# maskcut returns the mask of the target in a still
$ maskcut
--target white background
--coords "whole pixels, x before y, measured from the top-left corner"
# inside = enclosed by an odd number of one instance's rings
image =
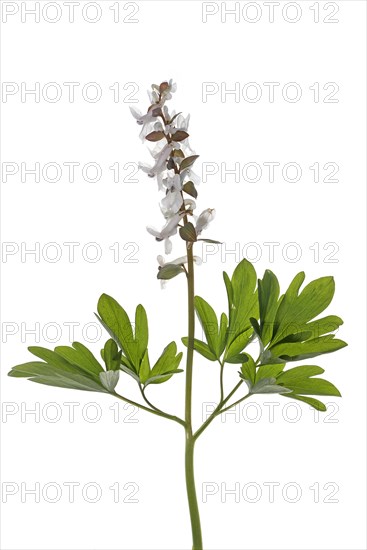
[[[265,397],[212,424],[198,443],[195,458],[205,549],[365,549],[365,360],[364,356],[365,240],[365,104],[365,2],[357,1],[330,3],[300,1],[282,13],[285,3],[275,8],[274,23],[269,22],[269,7],[258,1],[259,22],[249,23],[256,16],[253,5],[237,23],[233,16],[217,13],[202,22],[202,2],[137,2],[136,23],[122,22],[135,8],[120,2],[120,22],[113,22],[112,1],[98,2],[102,18],[93,24],[83,19],[81,0],[71,24],[67,7],[59,1],[60,21],[49,23],[58,13],[52,5],[37,23],[21,9],[34,7],[34,2],[2,3],[2,80],[29,87],[57,82],[63,93],[57,102],[18,93],[3,97],[3,162],[20,164],[80,162],[73,184],[69,182],[65,166],[59,182],[51,183],[28,174],[22,183],[20,171],[3,182],[2,240],[20,251],[2,257],[3,284],[2,425],[2,487],[20,489],[2,505],[2,547],[7,550],[54,549],[191,549],[183,470],[184,433],[178,425],[142,412],[132,414],[120,404],[119,421],[114,423],[114,400],[108,396],[51,388],[6,377],[11,366],[31,359],[25,347],[38,343],[50,347],[70,342],[68,323],[77,323],[74,336],[98,354],[105,338],[90,344],[83,337],[102,291],[114,296],[132,316],[136,304],[144,303],[150,320],[150,355],[157,358],[166,344],[186,334],[185,286],[183,278],[174,279],[163,292],[156,278],[156,257],[163,249],[145,230],[146,224],[161,224],[156,184],[139,172],[134,183],[122,180],[128,173],[122,166],[150,158],[138,138],[139,129],[128,111],[133,98],[143,110],[148,106],[146,92],[151,83],[173,77],[179,87],[169,107],[191,114],[191,144],[200,155],[196,171],[200,173],[203,163],[224,163],[227,168],[256,161],[263,169],[262,179],[255,183],[217,173],[199,187],[198,209],[216,207],[217,217],[205,236],[224,241],[223,251],[210,255],[197,271],[197,290],[219,313],[227,307],[221,270],[230,272],[247,251],[260,277],[268,266],[277,273],[284,291],[295,273],[304,269],[308,279],[334,274],[337,294],[327,313],[341,315],[345,322],[339,334],[350,346],[335,354],[323,356],[314,361],[326,369],[326,377],[340,388],[343,399],[331,398],[329,412],[318,417],[305,405],[293,406],[281,396]],[[200,423],[204,404],[218,399],[218,367],[196,356],[194,379],[195,423]],[[183,415],[184,375],[177,375],[169,383],[149,389],[150,398],[167,410]],[[256,102],[219,93],[254,81],[261,87],[262,97]],[[100,164],[103,176],[93,184],[82,178],[81,167],[90,161]],[[297,182],[284,181],[280,169],[290,161],[300,165],[303,177]],[[89,82],[97,82],[103,94],[95,104],[82,98],[81,89]],[[97,503],[86,502],[81,492],[86,483],[98,484],[103,495]],[[296,81],[303,93],[295,103],[282,97],[283,86]],[[102,258],[94,263],[84,254],[82,248],[93,241],[101,248]],[[338,164],[337,182],[324,182],[324,164],[330,162]],[[122,375],[119,387],[122,394],[139,399],[133,383]],[[274,182],[269,182],[264,162],[280,162]],[[33,248],[39,242],[41,253],[38,262],[31,254],[21,258],[20,248]],[[215,83],[220,91],[203,101],[204,82]],[[40,483],[40,503],[31,495],[21,495],[21,483],[27,490]],[[340,87],[331,104],[323,101],[332,88],[322,89],[330,81]],[[236,366],[226,366],[228,390],[236,379]],[[110,166],[117,162],[121,165],[121,182],[115,184]],[[71,103],[64,82],[80,82]],[[263,82],[278,82],[273,103]],[[75,502],[70,503],[66,482],[76,482]],[[56,249],[46,245],[55,242],[63,254],[58,262],[49,261]],[[19,11],[4,21],[5,4],[13,4]],[[110,486],[120,483],[120,502],[115,504]],[[137,503],[121,502],[138,485]],[[79,243],[72,263],[65,242]],[[320,162],[320,182],[315,182],[310,166]],[[120,262],[114,262],[111,245],[120,243]],[[289,243],[297,243],[302,256],[294,261]],[[119,102],[114,102],[110,85],[120,84]],[[202,492],[209,482],[214,493],[202,503]],[[274,502],[270,502],[267,482],[276,483]],[[316,103],[310,85],[320,84],[320,100]],[[176,238],[173,256],[182,255],[183,245]],[[70,422],[68,401],[75,404],[75,421]],[[61,490],[60,501],[51,504],[55,487]],[[334,24],[323,21],[337,7]],[[269,257],[269,242],[276,243],[274,258]],[[39,418],[24,411],[39,406]],[[25,333],[39,324],[41,335]],[[295,487],[302,491],[297,502],[292,502]],[[237,487],[239,499],[224,492]],[[102,417],[97,423],[90,420],[98,409]],[[310,487],[320,487],[319,503]],[[46,496],[41,494],[47,483],[53,484]],[[276,403],[273,420],[270,415],[270,402]],[[86,15],[94,19],[93,5]],[[316,7],[321,21],[314,22]],[[94,338],[93,326],[86,337]]]

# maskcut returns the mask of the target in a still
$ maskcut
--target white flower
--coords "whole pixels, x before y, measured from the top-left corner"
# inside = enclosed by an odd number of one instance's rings
[[[160,104],[157,104],[155,108],[150,109],[144,116],[139,110],[134,107],[130,106],[130,110],[133,116],[136,120],[139,125],[142,125],[142,129],[139,135],[140,138],[143,142],[146,136],[152,131],[153,125],[157,123],[157,109],[160,110]],[[161,125],[161,129],[163,128]]]
[[[183,202],[182,193],[182,188],[181,179],[179,175],[174,173],[174,170],[168,170],[167,173],[167,177],[161,180],[161,184],[167,189],[165,198],[160,203],[161,210],[165,218],[169,218],[175,214],[179,211],[181,207]]]
[[[161,108],[159,104],[157,104],[157,107],[149,110],[144,116],[139,109],[130,106],[130,110],[133,116],[137,121],[139,125],[147,124],[149,122],[155,121],[157,120],[156,113],[156,109],[157,109]]]
[[[165,101],[170,99],[172,98],[172,94],[177,90],[177,84],[173,82],[173,81],[171,78],[167,84],[167,86],[161,93],[162,99]]]
[[[110,370],[105,372],[102,372],[99,374],[100,380],[102,384],[108,391],[113,392],[119,380],[119,370],[115,371],[114,370]]]
[[[147,115],[142,115],[141,111],[138,109],[134,107],[130,106],[130,109],[131,113],[135,119],[136,119],[138,124],[140,125],[144,123],[143,118],[143,117]]]
[[[182,130],[187,132],[188,130],[190,118],[190,114],[188,114],[186,118],[181,114],[179,114],[175,120],[176,121],[174,121],[177,127],[177,129]],[[189,138],[187,138],[181,142],[182,146],[187,149],[190,153],[190,154],[194,154],[195,151],[191,148],[189,141]]]
[[[167,173],[167,179],[165,183],[167,189],[172,189],[172,188],[178,191],[182,191],[182,186],[181,179],[179,175],[180,174],[175,174],[174,170],[169,170]]]
[[[156,238],[157,241],[164,241],[165,247],[165,253],[169,255],[172,249],[172,244],[169,237],[174,236],[177,232],[178,225],[181,219],[184,214],[180,212],[171,217],[164,226],[161,231],[156,230],[156,229],[149,226],[147,227],[147,231]]]
[[[184,202],[185,212],[189,214],[192,214],[193,210],[196,208],[196,204],[194,200],[192,199],[185,199]]]
[[[164,242],[165,250],[165,254],[169,255],[172,251],[172,242],[168,237]]]
[[[148,90],[148,96],[151,103],[151,104],[158,103],[159,99],[159,97],[158,92],[154,89],[152,90]],[[157,86],[156,85],[152,85],[152,87],[153,89],[153,86]]]
[[[183,199],[180,191],[175,189],[172,187],[167,193],[165,197],[160,204],[161,210],[165,218],[171,217],[179,211],[183,203]]]
[[[144,163],[138,163],[139,168],[144,172],[148,174],[149,177],[153,177],[164,171],[166,167],[166,162],[173,148],[172,144],[167,143],[159,152],[155,153],[155,157],[156,163],[152,166],[148,165]]]
[[[188,168],[188,169],[184,171],[184,176],[187,176],[189,180],[193,182],[195,186],[199,185],[201,180],[200,181],[200,177],[190,168]]]
[[[208,208],[201,213],[196,222],[196,232],[199,236],[201,232],[208,227],[209,223],[214,219],[215,215],[215,210],[213,209]]]

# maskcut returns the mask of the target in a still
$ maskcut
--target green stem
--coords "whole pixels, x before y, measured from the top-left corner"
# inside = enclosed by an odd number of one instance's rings
[[[223,382],[224,370],[224,361],[219,361],[220,367],[220,403],[222,403],[224,398],[224,386]]]
[[[194,434],[193,436],[195,441],[200,436],[216,417],[222,413],[223,411],[222,407],[226,404],[229,400],[239,388],[242,385],[243,381],[241,380],[231,391],[226,398],[221,401],[213,412],[202,425]]]
[[[253,394],[249,393],[235,402],[223,409],[221,409],[220,413],[221,415],[224,411],[225,412],[234,407],[240,403],[245,400]]]
[[[193,550],[202,550],[203,548],[199,510],[198,506],[195,483],[194,470],[194,452],[195,440],[192,429],[192,386],[193,364],[194,341],[195,329],[194,290],[194,271],[193,250],[192,243],[187,243],[187,255],[188,259],[187,266],[188,300],[188,339],[187,352],[186,375],[185,402],[185,422],[186,426],[185,431],[186,435],[185,458],[185,470],[187,494],[191,523],[193,543]]]
[[[165,417],[174,420],[178,422],[185,427],[186,426],[185,422],[181,419],[175,416],[166,413],[152,404],[148,398],[146,397],[145,390],[142,386],[143,385],[139,384],[139,388],[143,398],[148,405],[152,409],[157,412],[161,414]]]
[[[158,409],[155,409],[149,408],[141,404],[131,400],[125,397],[120,395],[115,392],[115,393],[111,394],[113,395],[119,399],[128,403],[143,410],[164,418],[174,421],[178,423],[184,427],[186,427],[186,425],[185,421],[177,417],[163,412]]]
[[[193,546],[193,550],[203,550],[200,517],[196,493],[194,471],[194,451],[195,441],[192,435],[192,430],[186,430],[185,466],[186,484],[191,523]]]

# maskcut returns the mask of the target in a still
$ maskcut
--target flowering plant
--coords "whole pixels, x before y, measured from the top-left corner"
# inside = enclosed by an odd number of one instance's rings
[[[201,550],[203,546],[194,475],[194,450],[197,439],[217,417],[234,406],[257,394],[276,394],[306,403],[322,412],[327,408],[316,396],[340,396],[338,389],[330,382],[317,376],[325,371],[312,363],[285,369],[287,363],[309,359],[343,348],[347,343],[335,338],[334,332],[343,322],[335,315],[317,318],[331,303],[335,288],[333,277],[322,277],[311,282],[300,291],[306,275],[302,272],[297,274],[281,296],[278,278],[269,270],[258,280],[253,265],[244,258],[236,267],[231,277],[223,273],[229,311],[218,318],[214,310],[205,300],[194,293],[194,265],[202,261],[193,253],[196,241],[218,242],[201,236],[215,216],[214,208],[206,208],[196,217],[197,186],[200,180],[192,168],[198,157],[189,145],[189,118],[169,111],[166,104],[177,88],[170,80],[153,86],[149,93],[150,103],[146,114],[131,108],[133,115],[141,127],[140,138],[154,145],[151,153],[154,161],[152,165],[140,163],[140,169],[156,181],[163,197],[159,205],[165,222],[161,229],[146,228],[157,241],[163,241],[166,256],[172,252],[172,237],[179,235],[186,247],[186,255],[167,262],[162,255],[158,256],[158,278],[163,283],[181,274],[186,277],[188,300],[188,334],[181,339],[186,349],[185,413],[183,418],[164,411],[151,402],[146,393],[149,385],[164,383],[184,370],[179,368],[183,354],[174,342],[169,343],[152,367],[148,351],[148,324],[146,312],[142,305],[137,305],[134,325],[121,305],[113,298],[104,294],[98,299],[97,317],[110,336],[101,351],[102,364],[82,343],[75,342],[70,346],[58,346],[52,351],[35,345],[28,349],[38,360],[14,366],[8,375],[15,377],[24,377],[40,384],[109,394],[153,414],[181,424],[185,433],[185,470],[187,494],[191,523],[193,550]],[[219,404],[202,425],[194,429],[192,419],[192,383],[194,351],[208,360],[219,364]],[[116,391],[121,372],[132,377],[138,385],[143,403],[138,403]],[[238,383],[226,394],[224,382],[226,364],[238,365]],[[195,338],[195,313],[202,327],[205,341]],[[257,352],[254,358],[246,349],[251,344],[257,344]],[[233,403],[232,398],[238,391],[241,395]]]

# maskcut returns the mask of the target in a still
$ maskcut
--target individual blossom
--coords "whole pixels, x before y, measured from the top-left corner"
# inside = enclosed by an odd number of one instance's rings
[[[167,190],[167,194],[160,204],[161,210],[165,218],[171,217],[179,211],[183,203],[182,192],[179,190],[172,187],[171,189]]]
[[[206,229],[210,223],[215,217],[216,211],[215,213],[215,209],[208,208],[202,212],[199,216],[196,222],[196,227],[195,227],[197,236],[198,235],[200,235],[202,231]]]
[[[133,116],[136,120],[138,124],[142,126],[141,133],[140,131],[139,137],[143,142],[147,135],[152,131],[153,127],[157,122],[157,117],[160,112],[160,105],[157,105],[156,108],[151,108],[144,116],[139,109],[130,106],[130,110]]]
[[[172,248],[172,243],[170,237],[177,233],[178,225],[182,218],[185,213],[184,212],[180,212],[171,217],[164,226],[160,232],[154,228],[147,226],[147,231],[156,238],[157,241],[164,241],[165,247],[165,253],[170,255]]]
[[[139,162],[138,166],[143,172],[147,173],[149,177],[154,177],[161,173],[166,167],[166,163],[168,158],[169,158],[170,154],[173,149],[173,143],[167,143],[160,151],[160,152],[156,154],[155,159],[155,163],[153,166],[143,163]]]
[[[177,84],[173,82],[172,78],[168,81],[162,82],[159,86],[155,84],[152,85],[152,97],[159,97],[160,96],[163,101],[164,101],[168,100],[172,98],[172,93],[174,93],[177,89]]]

